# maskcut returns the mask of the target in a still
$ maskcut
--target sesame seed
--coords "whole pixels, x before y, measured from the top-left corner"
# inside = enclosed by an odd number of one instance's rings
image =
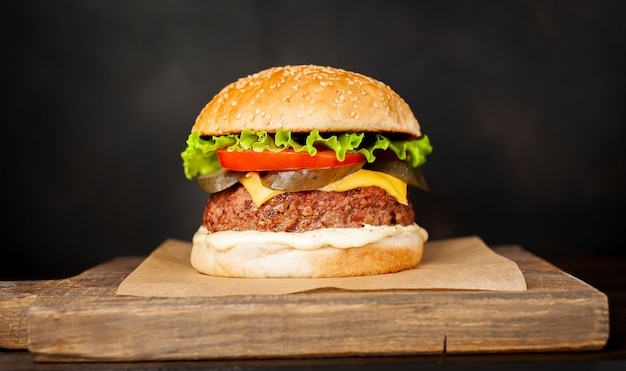
[[[299,113],[297,113],[296,117],[297,115],[297,118],[301,119],[302,117],[303,116]]]
[[[312,109],[309,109],[307,112],[308,115],[312,115],[313,111]]]
[[[240,119],[242,115],[240,114],[242,113],[238,113],[236,116],[236,119]]]
[[[231,104],[232,106],[236,106],[237,105],[237,101],[232,101]]]

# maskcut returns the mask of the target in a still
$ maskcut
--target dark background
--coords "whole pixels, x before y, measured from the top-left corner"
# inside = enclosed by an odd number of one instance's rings
[[[625,255],[622,242],[626,159],[622,145],[625,121],[624,100],[624,1],[176,1],[82,1],[3,1],[0,6],[1,27],[2,219],[2,250],[0,279],[64,277],[121,255],[146,255],[167,238],[189,239],[199,225],[206,195],[183,175],[180,156],[193,121],[205,103],[224,86],[238,78],[275,65],[314,63],[357,71],[386,82],[408,102],[435,148],[424,169],[432,192],[413,192],[418,222],[429,230],[432,239],[478,234],[489,244],[518,244],[539,255]]]

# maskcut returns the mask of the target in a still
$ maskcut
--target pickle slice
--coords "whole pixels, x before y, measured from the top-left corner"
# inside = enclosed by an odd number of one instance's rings
[[[245,173],[241,172],[233,171],[222,168],[206,175],[199,176],[197,180],[201,188],[204,192],[211,193],[216,193],[221,191],[237,183],[239,180]]]
[[[383,172],[395,177],[405,182],[409,185],[425,191],[429,191],[429,188],[422,171],[420,167],[415,168],[411,167],[404,161],[388,159],[378,159],[365,167],[368,169]]]
[[[277,171],[269,172],[261,177],[261,181],[263,185],[272,189],[285,191],[289,192],[313,190],[321,188],[350,174],[357,171],[363,167],[364,162],[330,168],[306,169],[287,171]]]

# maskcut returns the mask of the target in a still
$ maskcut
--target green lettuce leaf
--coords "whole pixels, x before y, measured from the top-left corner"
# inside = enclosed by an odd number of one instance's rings
[[[375,150],[392,150],[400,160],[405,160],[410,167],[418,167],[426,161],[426,156],[433,151],[428,137],[424,135],[420,138],[409,140],[392,140],[381,134],[351,133],[331,134],[324,136],[315,130],[304,136],[294,138],[291,131],[280,129],[273,135],[264,131],[256,131],[244,129],[240,134],[232,134],[202,138],[198,132],[192,132],[187,139],[187,148],[181,154],[185,175],[188,179],[192,179],[196,176],[210,173],[221,168],[217,155],[216,150],[226,148],[230,151],[251,150],[259,152],[264,151],[280,152],[285,149],[292,149],[297,152],[306,151],[312,156],[317,153],[318,148],[326,148],[334,150],[339,161],[343,161],[347,153],[362,153],[368,162],[372,163],[376,159]]]

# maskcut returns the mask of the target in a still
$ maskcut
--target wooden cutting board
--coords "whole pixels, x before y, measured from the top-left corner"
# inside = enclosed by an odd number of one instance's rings
[[[38,361],[122,361],[300,357],[453,353],[529,352],[597,350],[604,347],[609,336],[608,302],[605,294],[517,246],[505,246],[493,249],[518,264],[526,280],[528,291],[398,290],[364,291],[320,290],[288,295],[205,298],[155,298],[114,296],[117,286],[144,258],[126,257],[111,260],[68,280],[0,282],[0,348],[26,348],[35,354]]]

